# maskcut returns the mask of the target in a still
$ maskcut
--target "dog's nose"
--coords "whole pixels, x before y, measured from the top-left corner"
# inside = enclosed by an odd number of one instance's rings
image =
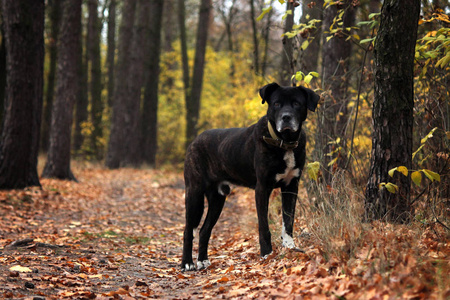
[[[287,122],[291,121],[292,117],[290,116],[292,115],[286,114],[282,116],[282,120],[285,122]]]

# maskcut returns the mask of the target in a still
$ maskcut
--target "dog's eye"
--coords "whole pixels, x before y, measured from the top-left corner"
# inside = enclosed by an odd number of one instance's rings
[[[280,108],[281,104],[279,102],[275,102],[274,105],[275,108]]]
[[[293,103],[294,108],[295,107],[299,107],[300,105],[300,103],[295,101]]]

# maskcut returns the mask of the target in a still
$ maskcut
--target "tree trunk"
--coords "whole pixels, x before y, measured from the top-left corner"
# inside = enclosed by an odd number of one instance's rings
[[[190,88],[190,76],[188,59],[187,46],[187,41],[185,21],[186,17],[185,10],[185,4],[184,0],[178,0],[178,19],[180,34],[181,51],[182,59],[183,78],[185,97],[186,108],[189,100]]]
[[[102,123],[103,108],[102,97],[102,89],[100,45],[100,41],[101,25],[98,16],[98,0],[88,0],[88,7],[89,14],[88,25],[88,52],[90,71],[90,79],[91,113],[91,119],[93,128],[91,136],[91,147],[94,155],[97,159],[101,159],[103,155],[102,145],[99,139],[103,136]]]
[[[142,116],[142,148],[143,160],[152,167],[155,167],[157,147],[157,120],[158,98],[158,89],[160,66],[159,68],[161,44],[161,30],[164,0],[154,0],[152,4],[149,29],[149,44],[146,56],[146,67],[147,71]]]
[[[128,95],[126,103],[129,120],[127,120],[125,130],[127,131],[125,143],[121,146],[125,148],[125,155],[123,156],[121,164],[126,165],[138,166],[141,162],[142,152],[140,148],[140,135],[141,133],[139,124],[142,89],[144,82],[144,76],[145,52],[146,48],[150,46],[148,42],[148,36],[147,32],[151,5],[155,1],[142,0],[138,0],[137,9],[137,21],[134,27],[132,45],[130,49],[130,56],[131,60],[129,66],[128,76],[126,80],[128,80]]]
[[[51,114],[55,88],[55,78],[57,59],[57,42],[59,33],[61,14],[61,0],[50,0],[48,3],[48,7],[50,7],[50,14],[49,18],[51,23],[50,36],[49,35],[48,49],[50,61],[49,62],[49,68],[47,80],[47,88],[44,106],[44,112],[42,121],[41,142],[41,149],[47,152],[49,144],[49,137],[50,129],[52,118]]]
[[[112,117],[111,126],[111,130],[105,164],[108,168],[117,168],[121,167],[123,157],[125,156],[124,144],[128,133],[127,127],[131,117],[127,110],[128,92],[128,76],[130,60],[130,50],[133,34],[133,26],[135,17],[136,5],[137,0],[124,0],[123,7],[122,19],[119,32],[118,59],[116,69]]]
[[[202,0],[200,6],[196,42],[196,47],[192,82],[192,86],[188,100],[186,104],[186,108],[187,112],[186,117],[187,126],[186,135],[186,148],[193,139],[197,136],[198,130],[198,121],[200,110],[200,102],[202,89],[205,59],[207,39],[212,7],[212,0]]]
[[[420,5],[420,0],[407,0],[403,1],[385,0],[382,7],[380,27],[375,44],[375,95],[373,107],[373,124],[374,128],[370,172],[365,196],[366,214],[367,219],[380,219],[384,218],[392,222],[407,222],[410,218],[410,178],[396,173],[393,179],[388,176],[388,170],[398,166],[404,166],[411,169],[412,150],[413,109],[414,105],[413,94],[414,60]],[[379,189],[379,183],[391,181],[400,188],[396,194],[390,193],[385,189]]]
[[[3,26],[4,22],[3,19],[0,26],[1,35],[0,50],[0,132],[2,131],[5,106],[5,100],[6,78],[6,44],[5,39],[4,24]]]
[[[293,57],[293,40],[284,36],[282,39],[282,53],[281,66],[279,80],[280,85],[287,86],[291,86],[291,76],[295,73],[295,69]],[[294,2],[288,1],[286,3],[286,11],[291,11],[291,14],[288,15],[285,20],[285,25],[284,32],[288,32],[292,31],[292,29],[294,22],[294,8],[295,10]]]
[[[262,65],[262,76],[264,79],[267,70],[268,62],[268,57],[269,57],[268,53],[269,47],[270,29],[272,24],[272,20],[273,10],[271,10],[267,15],[267,19],[263,32],[264,47]],[[270,0],[270,1],[269,5],[272,6],[274,0]]]
[[[253,67],[255,74],[259,74],[260,70],[259,69],[259,50],[258,31],[256,22],[256,16],[254,0],[249,0],[250,8],[250,15],[252,27],[253,48],[253,58],[254,56],[253,63]]]
[[[108,106],[112,107],[113,102],[114,84],[114,76],[115,56],[116,44],[115,40],[116,36],[116,0],[110,0],[108,11],[108,25],[107,42],[108,46],[107,53],[107,58],[108,82]]]
[[[324,35],[322,50],[322,63],[323,89],[327,92],[324,97],[324,102],[319,111],[319,123],[316,141],[316,153],[321,161],[324,170],[323,175],[327,183],[331,182],[333,172],[339,167],[341,168],[345,166],[346,156],[341,154],[345,152],[345,137],[346,125],[348,121],[348,97],[347,92],[349,84],[349,62],[352,52],[351,42],[345,40],[350,32],[343,30],[336,33],[328,42]],[[351,0],[347,0],[341,5],[332,5],[324,11],[323,24],[325,31],[328,31],[339,11],[344,8],[342,29],[352,27],[355,19],[355,13]],[[330,162],[337,156],[339,158],[329,167]],[[338,138],[341,140],[338,144],[334,143]],[[341,151],[338,147],[342,147]]]
[[[78,78],[79,84],[78,96],[76,101],[75,123],[73,148],[77,154],[80,154],[84,141],[84,136],[82,130],[84,125],[88,120],[88,77],[88,64],[87,49],[83,53],[83,46],[80,41],[79,47],[79,51],[80,55],[78,64],[80,65]],[[85,43],[87,46],[87,39],[85,39]]]
[[[65,0],[62,24],[62,29],[58,47],[59,56],[58,61],[56,98],[53,104],[51,129],[50,134],[50,144],[47,161],[42,176],[48,178],[54,178],[76,180],[70,169],[71,139],[71,135],[73,108],[76,98],[79,92],[79,65],[81,29],[81,0]]]
[[[313,71],[317,72],[319,67],[318,60],[319,62],[319,57],[321,41],[322,29],[321,22],[316,24],[317,29],[312,29],[308,32],[305,32],[305,37],[312,37],[309,39],[309,46],[304,50],[300,50],[302,51],[301,58],[301,64],[300,69],[303,73],[307,74]],[[314,3],[309,0],[302,0],[302,16],[299,22],[305,24],[310,20],[316,19],[319,20],[323,20],[323,8],[324,0],[316,0]],[[305,18],[309,14],[309,19]],[[304,41],[301,39],[301,43]]]
[[[43,0],[3,0],[2,8],[5,31],[7,58],[7,86],[5,94],[5,113],[4,124],[0,141],[0,189],[8,189],[23,188],[29,186],[40,186],[37,170],[37,161],[39,145],[39,133],[41,121],[43,90],[44,32],[44,12],[45,6]]]

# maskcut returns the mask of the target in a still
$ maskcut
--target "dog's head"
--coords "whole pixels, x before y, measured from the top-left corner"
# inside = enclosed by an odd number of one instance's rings
[[[315,111],[319,100],[320,96],[310,89],[301,86],[297,87],[282,87],[275,83],[271,83],[261,88],[259,92],[262,99],[262,103],[268,102],[267,117],[272,126],[281,137],[286,140],[291,140],[299,137],[302,125],[307,116],[307,110]]]

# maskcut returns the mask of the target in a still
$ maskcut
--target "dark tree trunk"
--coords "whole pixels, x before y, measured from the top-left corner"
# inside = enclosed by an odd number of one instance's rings
[[[47,161],[42,176],[48,178],[54,178],[76,180],[70,169],[71,139],[71,134],[73,110],[73,106],[79,91],[79,65],[81,29],[81,0],[64,0],[63,16],[61,28],[61,34],[58,45],[58,54],[57,85],[55,99],[52,112],[52,121],[50,135],[50,142]]]
[[[309,45],[306,49],[302,51],[301,56],[301,63],[300,70],[306,74],[313,71],[317,72],[319,67],[318,65],[320,49],[321,42],[322,28],[321,23],[316,23],[316,29],[313,29],[308,32],[305,32],[305,37],[309,37]],[[316,19],[319,20],[323,20],[323,8],[324,0],[317,0],[313,2],[309,0],[302,0],[302,16],[299,23],[306,23],[310,20]],[[306,18],[307,14],[309,16],[309,20]],[[303,42],[303,39],[300,40]]]
[[[264,79],[267,70],[269,53],[268,54],[269,47],[270,29],[272,25],[272,20],[273,10],[272,10],[268,13],[267,18],[267,20],[264,27],[263,33],[264,47],[262,63],[261,69],[262,71],[262,76]],[[270,0],[270,5],[272,6],[274,0]]]
[[[326,39],[327,35],[324,36],[322,50],[322,66],[323,86],[326,93],[324,97],[324,101],[319,110],[319,124],[317,132],[316,145],[316,155],[318,155],[324,169],[324,177],[326,182],[331,183],[332,175],[336,168],[345,166],[346,155],[341,155],[345,150],[345,137],[346,125],[348,121],[348,97],[347,92],[349,84],[349,62],[352,51],[351,42],[345,40],[350,32],[344,31],[346,34],[338,32],[328,41]],[[355,13],[351,0],[347,0],[341,5],[332,5],[324,11],[323,22],[324,28],[328,31],[338,13],[338,9],[345,9],[342,28],[348,28],[353,25],[355,18]],[[337,155],[338,159],[333,165],[327,166]],[[332,144],[337,138],[341,139],[339,144]],[[338,151],[339,147],[343,147],[341,151]],[[332,156],[326,155],[333,152]]]
[[[111,130],[105,164],[108,168],[117,168],[121,167],[123,157],[125,156],[125,149],[124,145],[128,133],[127,128],[131,118],[130,114],[127,110],[128,92],[128,76],[130,60],[130,50],[133,34],[133,26],[135,17],[136,5],[137,0],[124,0],[123,7],[122,19],[119,31],[118,58],[116,69],[112,117],[111,126]]]
[[[102,98],[101,64],[100,45],[101,24],[98,17],[98,0],[88,0],[88,7],[89,14],[88,25],[88,46],[87,44],[90,70],[90,80],[91,112],[91,119],[93,128],[91,136],[91,145],[94,156],[98,159],[101,159],[103,155],[103,151],[100,139],[103,135],[102,124],[103,107]]]
[[[5,37],[3,17],[2,20],[0,27],[1,34],[0,53],[0,133],[2,130],[3,126],[3,122],[5,107],[5,100],[6,78],[6,46]]]
[[[73,148],[77,154],[80,154],[84,141],[84,136],[82,130],[84,125],[88,120],[88,78],[88,66],[87,49],[83,53],[83,46],[81,42],[79,45],[79,51],[80,55],[78,64],[80,65],[78,78],[79,82],[79,89],[78,96],[76,101],[75,123]],[[85,39],[86,43],[87,46],[87,39]]]
[[[256,22],[256,16],[254,0],[249,0],[250,8],[250,15],[252,27],[253,48],[253,68],[255,73],[258,74],[260,73],[259,62],[259,50],[258,31]]]
[[[44,106],[44,112],[42,121],[41,142],[41,149],[47,152],[49,145],[49,137],[50,129],[52,118],[51,114],[55,88],[55,78],[57,59],[57,43],[59,32],[60,27],[61,11],[61,0],[50,0],[48,3],[48,7],[50,7],[50,14],[49,18],[51,23],[50,36],[49,35],[48,49],[50,61],[49,62],[49,68],[47,80],[47,87]]]
[[[193,71],[192,86],[190,92],[189,98],[186,104],[186,108],[187,112],[186,117],[187,126],[186,135],[186,147],[197,136],[198,130],[198,121],[200,110],[200,102],[202,89],[205,59],[207,39],[212,7],[212,0],[202,0],[200,6],[196,42],[196,47]]]
[[[295,73],[295,69],[293,55],[293,40],[284,36],[282,39],[282,48],[281,53],[282,57],[281,62],[281,66],[279,80],[280,85],[287,86],[291,86],[291,76]],[[284,32],[292,31],[292,29],[294,22],[294,2],[288,1],[286,3],[286,11],[291,11],[292,13],[286,17],[285,21],[285,25]]]
[[[164,1],[162,0],[152,1],[149,30],[149,44],[146,56],[146,62],[147,76],[145,86],[145,90],[142,115],[142,146],[143,158],[146,163],[153,167],[155,167],[157,147],[157,119],[158,97],[158,89],[160,66],[159,68],[161,43],[161,27]]]
[[[131,60],[129,65],[128,78],[128,85],[127,110],[129,118],[124,129],[127,131],[125,143],[121,146],[125,148],[125,154],[120,165],[127,165],[138,166],[142,160],[141,158],[142,152],[140,148],[140,135],[141,133],[139,124],[142,89],[144,82],[144,71],[145,55],[146,48],[150,46],[148,42],[148,36],[147,32],[151,5],[155,1],[142,0],[138,0],[136,13],[137,21],[134,27],[132,45],[130,51],[130,56]],[[158,26],[159,31],[161,26]]]
[[[107,42],[108,46],[107,53],[107,58],[108,82],[108,106],[112,107],[113,102],[114,84],[114,73],[115,59],[116,41],[115,43],[116,35],[116,0],[110,0],[108,11],[108,25]]]
[[[388,176],[388,170],[398,166],[404,166],[411,169],[412,150],[413,109],[414,105],[413,95],[414,61],[415,49],[420,8],[420,0],[407,0],[403,1],[385,0],[382,7],[380,27],[375,44],[375,95],[373,107],[373,121],[374,129],[370,171],[366,192],[366,218],[371,219],[383,219],[394,222],[404,222],[410,219],[410,178],[396,173],[393,179]],[[384,189],[379,189],[379,183],[391,181],[400,188],[396,194],[390,193]]]
[[[178,0],[178,19],[180,34],[181,51],[182,59],[183,78],[184,86],[185,98],[186,108],[189,100],[190,88],[190,76],[188,59],[187,46],[187,41],[185,21],[186,17],[185,10],[185,4],[184,0]]]
[[[173,12],[176,12],[176,1],[162,1],[164,2],[162,27],[164,34],[164,39],[163,48],[165,52],[170,52],[174,50],[172,44],[175,40],[176,26],[176,20],[175,22],[176,14]]]
[[[5,101],[6,107],[4,122],[0,143],[0,189],[6,189],[23,188],[29,186],[40,186],[37,170],[37,166],[43,95],[44,27],[44,12],[45,8],[43,0],[2,0],[2,8],[5,31],[7,58],[7,84]]]

